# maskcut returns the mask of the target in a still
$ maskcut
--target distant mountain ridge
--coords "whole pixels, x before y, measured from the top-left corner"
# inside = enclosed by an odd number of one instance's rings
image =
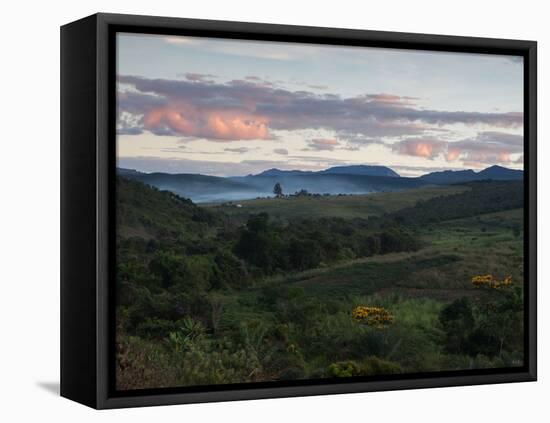
[[[271,176],[292,175],[301,175],[317,173],[312,171],[292,170],[283,170],[275,168],[271,168],[271,169],[266,170],[258,174],[250,174],[246,176]]]
[[[493,180],[518,180],[523,179],[523,171],[511,169],[496,165],[495,165],[478,172],[476,172],[470,169],[466,170],[448,170],[430,173],[420,176],[419,178],[427,182],[437,184],[448,184],[492,179]]]
[[[373,176],[396,177],[400,177],[400,175],[392,169],[388,167],[384,166],[374,165],[351,165],[349,166],[338,166],[329,168],[325,170],[318,172],[320,173],[335,174],[349,174],[358,175]]]
[[[470,182],[480,180],[522,180],[524,171],[510,169],[499,166],[493,166],[478,172],[467,170],[433,172],[419,177],[402,177],[387,166],[354,165],[333,167],[320,171],[312,171],[269,169],[258,174],[234,177],[223,177],[195,174],[144,173],[131,169],[117,168],[118,175],[165,190],[171,191],[183,197],[199,202],[235,201],[273,195],[273,188],[276,183],[281,184],[284,194],[292,194],[298,191],[305,190],[311,193],[336,195],[341,194],[364,194],[376,192],[405,190],[433,184],[443,185]]]
[[[145,173],[138,171],[134,169],[121,168],[117,167],[117,175],[122,176],[134,176],[142,174],[146,174]]]
[[[400,175],[390,168],[385,166],[375,165],[351,165],[347,166],[337,166],[319,171],[286,170],[274,168],[266,170],[258,174],[246,176],[269,176],[292,175],[324,174],[341,174],[354,175],[373,176],[396,177],[400,177]]]
[[[495,165],[478,172],[478,176],[482,176],[486,179],[504,180],[519,179],[523,179],[523,171],[519,170],[511,169],[496,165]]]

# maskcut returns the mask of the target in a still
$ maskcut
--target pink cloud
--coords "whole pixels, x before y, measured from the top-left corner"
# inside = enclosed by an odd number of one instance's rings
[[[451,142],[429,137],[424,137],[408,138],[391,145],[391,149],[395,152],[399,154],[433,159],[439,156],[443,156],[447,162],[459,161],[471,166],[476,162],[478,166],[482,164],[493,164],[498,163],[502,164],[521,163],[516,160],[512,160],[511,156],[523,152],[523,136],[519,135],[492,131],[486,131],[478,134],[474,137],[458,141]]]
[[[143,117],[143,128],[152,131],[161,128],[171,131],[179,135],[206,138],[221,141],[238,140],[267,139],[271,138],[268,130],[267,119],[237,111],[205,110],[200,110],[190,104],[179,103],[152,109],[146,112]]]
[[[458,159],[460,157],[461,151],[459,148],[448,147],[447,153],[446,153],[445,157],[447,161],[454,161]]]
[[[461,160],[465,163],[474,163],[495,164],[493,163],[507,164],[512,163],[511,155],[517,154],[523,152],[523,135],[511,134],[493,131],[486,131],[480,133],[474,137],[455,142],[448,143],[446,158],[449,161]]]
[[[392,150],[400,154],[421,157],[431,159],[433,159],[445,151],[447,146],[447,142],[432,138],[424,138],[420,137],[418,138],[409,138],[392,145]]]
[[[401,96],[395,95],[393,94],[381,93],[379,94],[371,94],[364,96],[368,99],[373,102],[395,106],[407,106],[414,105],[413,100],[419,100],[415,97]]]

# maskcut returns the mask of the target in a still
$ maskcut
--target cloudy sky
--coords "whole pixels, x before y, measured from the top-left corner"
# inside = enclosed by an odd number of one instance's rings
[[[389,166],[404,176],[414,176],[436,170],[472,168],[478,170],[494,164],[523,169],[523,63],[520,57],[286,43],[258,42],[189,37],[119,34],[117,42],[118,115],[117,130],[118,166],[147,172],[194,173],[229,176],[257,173],[270,168],[314,170],[345,164],[376,164]]]

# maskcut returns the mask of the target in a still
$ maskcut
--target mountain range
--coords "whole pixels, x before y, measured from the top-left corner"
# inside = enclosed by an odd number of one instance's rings
[[[420,179],[435,184],[448,184],[473,181],[478,180],[486,180],[490,179],[495,180],[518,180],[523,179],[523,170],[515,170],[495,165],[478,172],[474,172],[472,169],[455,171],[450,170],[435,172],[420,176]]]
[[[480,180],[519,180],[523,178],[523,171],[511,169],[495,165],[478,172],[467,170],[433,172],[417,177],[403,177],[387,166],[353,165],[332,167],[321,171],[312,171],[269,169],[257,174],[233,177],[221,177],[198,174],[145,173],[130,169],[117,168],[117,173],[121,176],[153,186],[163,190],[168,190],[197,202],[235,201],[273,195],[273,188],[276,183],[281,184],[284,194],[290,194],[302,190],[314,193],[335,195],[340,194],[362,194],[387,191],[398,191],[428,185],[442,185]]]
[[[324,170],[318,171],[286,170],[282,170],[275,168],[269,169],[256,175],[247,175],[250,176],[271,176],[294,175],[328,174],[341,174],[354,175],[373,176],[396,177],[401,177],[395,171],[388,167],[375,165],[352,165],[348,166],[336,166]]]

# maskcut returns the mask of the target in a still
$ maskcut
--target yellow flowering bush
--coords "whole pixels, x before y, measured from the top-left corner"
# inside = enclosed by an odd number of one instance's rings
[[[356,306],[352,311],[352,318],[356,321],[371,326],[378,328],[383,328],[393,323],[394,317],[389,312],[389,311],[381,307],[367,306]]]
[[[474,286],[478,288],[485,288],[496,289],[509,286],[512,284],[512,277],[509,275],[500,280],[495,277],[491,274],[481,275],[473,276],[471,281]]]

